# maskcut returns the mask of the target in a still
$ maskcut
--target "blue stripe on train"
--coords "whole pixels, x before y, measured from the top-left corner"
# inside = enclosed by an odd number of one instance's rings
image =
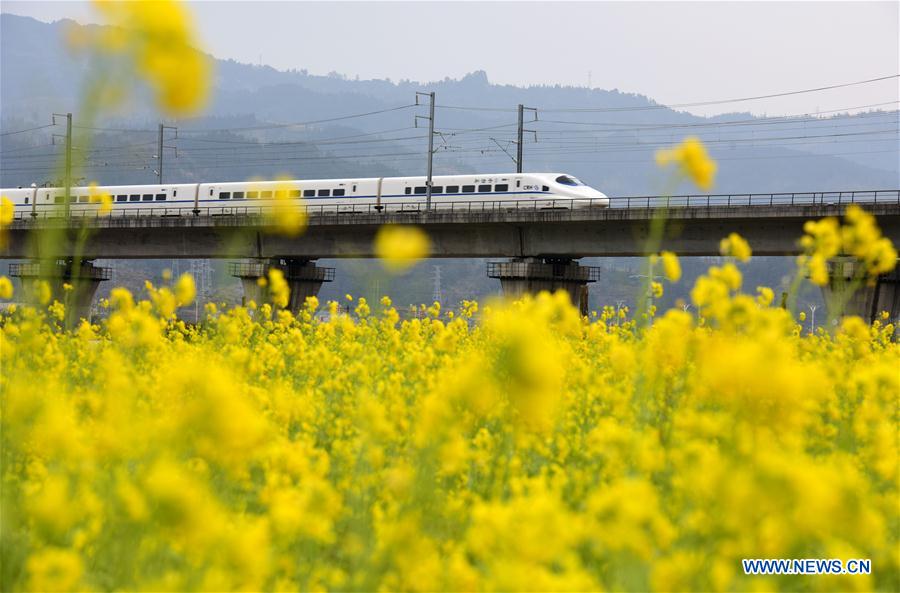
[[[499,192],[449,193],[433,194],[431,199],[448,196],[494,196],[539,195],[547,195],[549,199],[553,195],[538,191],[530,191],[528,192]],[[114,204],[128,204],[143,205],[185,203],[194,203],[194,199],[178,200],[123,202],[114,202]],[[356,196],[304,197],[303,200],[338,200],[346,198],[359,199],[377,199],[377,195]],[[262,199],[232,198],[226,200],[216,199],[200,199],[199,202],[227,203],[236,201],[247,202],[256,202]],[[381,199],[409,198],[423,200],[427,197],[423,194],[394,194],[381,196]],[[31,208],[32,204],[16,204],[15,207]],[[53,204],[38,204],[39,207],[62,204]],[[571,198],[555,198],[551,199],[573,199]]]

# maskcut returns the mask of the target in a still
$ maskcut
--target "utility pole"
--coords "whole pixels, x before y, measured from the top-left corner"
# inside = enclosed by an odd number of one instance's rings
[[[517,156],[515,160],[517,168],[517,173],[523,173],[523,149],[524,145],[523,136],[524,132],[535,133],[535,141],[537,141],[537,132],[533,130],[524,130],[524,111],[527,110],[534,112],[534,119],[531,121],[537,121],[538,117],[536,108],[525,107],[525,106],[519,103],[518,108],[517,146]]]
[[[416,116],[416,123],[419,118],[428,119],[429,123],[428,146],[427,177],[426,184],[426,210],[431,210],[432,192],[432,183],[433,161],[434,147],[433,149],[434,128],[435,92],[426,93],[420,92],[416,92],[416,105],[419,105],[419,95],[429,96],[429,116],[426,118],[422,116]]]
[[[175,150],[175,155],[177,159],[177,147],[171,146],[164,146],[164,129],[175,130],[175,139],[177,139],[177,127],[167,126],[160,122],[158,133],[158,154],[157,152],[158,163],[157,176],[158,184],[163,185],[163,155],[164,149],[171,149]]]
[[[433,280],[433,302],[443,303],[443,297],[441,283],[441,267],[436,264],[433,268],[434,275]]]
[[[65,169],[65,187],[64,196],[65,212],[68,216],[72,181],[72,161],[71,157],[72,145],[72,113],[65,113],[66,120]],[[52,116],[52,124],[56,124],[55,117],[63,117],[63,114],[54,114]]]
[[[518,107],[517,146],[517,156],[516,161],[517,169],[517,173],[522,173],[523,165],[523,118],[524,108],[523,104],[519,104]]]
[[[70,198],[72,181],[72,159],[71,155],[72,151],[72,113],[66,113],[66,145],[65,170],[66,182],[65,197],[66,211],[68,214]]]

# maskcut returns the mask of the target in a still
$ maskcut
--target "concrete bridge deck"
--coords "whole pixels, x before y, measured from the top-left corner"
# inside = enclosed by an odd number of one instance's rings
[[[843,214],[849,204],[856,203],[875,215],[884,235],[900,246],[900,190],[881,191],[612,198],[610,208],[586,207],[559,199],[558,209],[534,209],[534,201],[450,203],[426,212],[420,202],[394,206],[392,210],[380,212],[365,204],[354,211],[338,212],[307,205],[308,227],[295,238],[279,234],[269,211],[251,207],[206,208],[197,213],[189,209],[150,208],[104,215],[19,217],[8,227],[8,240],[0,258],[72,257],[80,234],[86,238],[78,251],[84,259],[179,258],[264,258],[285,257],[303,259],[374,257],[373,240],[379,227],[389,223],[419,225],[432,239],[432,257],[557,257],[566,258],[644,255],[652,221],[658,217],[665,217],[665,234],[661,247],[685,256],[718,255],[719,239],[734,231],[747,238],[757,255],[788,255],[797,253],[804,221]],[[40,233],[55,234],[53,241],[33,241]]]

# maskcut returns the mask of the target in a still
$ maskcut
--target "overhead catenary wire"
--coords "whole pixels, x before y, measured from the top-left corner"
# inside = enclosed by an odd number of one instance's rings
[[[225,162],[221,159],[215,159],[208,163],[200,162],[193,163],[207,169],[240,168],[255,166],[274,166],[285,165],[293,161],[322,161],[347,159],[370,160],[389,158],[394,162],[405,160],[415,160],[415,156],[421,153],[414,152],[372,153],[363,153],[339,155],[333,154],[312,156],[308,155],[286,156],[288,155],[270,156],[259,155],[264,158],[254,159],[243,158],[235,162]],[[556,148],[550,147],[536,151],[536,156],[547,157],[566,155],[601,154],[635,152],[654,150],[654,146],[637,146],[626,147],[594,147]],[[493,154],[498,154],[500,150],[492,149],[452,147],[452,146],[435,153],[439,156],[443,155],[452,157],[468,155],[489,158]],[[146,168],[139,162],[123,164],[116,164],[103,170],[110,171],[141,170]],[[45,171],[51,169],[46,167],[24,168],[13,169],[19,171]],[[716,158],[740,159],[757,157],[724,157],[720,156]],[[830,154],[809,154],[810,159]],[[780,146],[787,149],[798,146],[798,144]],[[871,141],[858,139],[845,142]],[[575,162],[572,158],[567,158],[565,162]],[[822,144],[821,139],[815,144]],[[3,168],[7,171],[12,169]]]
[[[900,74],[893,74],[864,80],[769,94],[717,100],[699,101],[666,105],[660,104],[628,107],[590,108],[540,108],[540,112],[607,112],[642,111],[664,109],[673,109],[685,107],[715,105],[742,102],[810,93],[849,87],[899,78]],[[490,111],[515,112],[515,108],[445,105],[437,105],[438,108],[478,111]]]
[[[56,125],[52,123],[44,125],[32,127],[25,129],[0,133],[0,136],[8,136],[15,135],[23,133],[35,131],[52,127]]]
[[[200,147],[188,148],[182,144],[182,150],[193,152],[223,150],[230,146],[236,146],[252,148],[308,146],[326,146],[387,143],[422,139],[423,135],[393,136],[372,139],[373,136],[414,129],[411,125],[406,127],[336,137],[272,142],[248,140],[231,140],[200,138],[183,139],[187,142],[210,144],[222,144],[226,146]],[[862,121],[888,117],[896,119],[900,112],[879,112],[857,116],[851,121],[833,121],[813,119],[770,122],[759,122],[766,125],[779,124],[778,130],[768,130],[772,133],[794,130],[807,130],[807,126],[786,126],[795,123],[812,123],[832,130],[899,123],[895,121]],[[572,136],[572,142],[577,143],[586,141],[577,138],[578,135],[590,135],[599,139],[603,133],[640,132],[642,138],[659,138],[659,134],[647,136],[644,132],[673,128],[677,129],[684,126],[677,124],[670,126],[663,126],[632,128],[617,128],[608,130],[552,128],[541,128],[540,132],[545,137],[549,135],[563,135]],[[450,138],[457,138],[467,135],[497,136],[496,130],[516,125],[514,124],[503,124],[476,128],[445,128],[440,131]],[[145,142],[96,147],[83,152],[87,154],[97,154],[154,145],[152,141]],[[0,151],[1,155],[54,145],[46,144],[37,146]],[[52,153],[40,155],[25,155],[6,157],[10,159],[29,159],[56,155]],[[540,120],[540,124],[555,123],[548,120]],[[751,120],[741,120],[748,125],[756,123]],[[753,136],[757,139],[767,139],[767,136]],[[480,140],[475,137],[460,141]],[[566,140],[554,140],[561,143]],[[723,141],[729,138],[718,138]]]

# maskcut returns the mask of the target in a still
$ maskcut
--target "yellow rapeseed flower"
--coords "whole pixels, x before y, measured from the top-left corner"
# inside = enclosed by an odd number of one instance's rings
[[[8,277],[4,276],[0,276],[0,299],[9,300],[13,298],[14,288],[12,282]]]
[[[896,267],[898,255],[896,250],[889,239],[882,237],[874,217],[856,204],[852,204],[848,207],[845,217],[847,223],[841,227],[841,243],[843,253],[854,256],[865,268],[868,275],[872,277],[889,272]]]
[[[99,213],[102,215],[111,212],[113,205],[113,200],[110,194],[99,189],[96,182],[92,182],[89,186],[89,196],[90,202],[100,204]]]
[[[4,196],[0,196],[0,230],[10,225],[14,218],[14,205],[11,200]]]
[[[196,288],[193,276],[187,273],[181,275],[175,285],[175,296],[179,306],[184,306],[192,303],[196,295]]]
[[[125,2],[95,0],[94,4],[113,26],[124,31],[121,35],[114,33],[112,40],[108,35],[95,44],[98,50],[109,55],[122,55],[131,61],[137,73],[147,81],[154,90],[159,107],[165,112],[180,115],[196,112],[205,104],[210,85],[210,62],[208,57],[199,51],[197,40],[189,14],[184,4],[173,0],[160,0]]]
[[[402,225],[383,225],[378,231],[374,244],[375,255],[380,258],[385,269],[393,273],[400,273],[406,271],[419,260],[428,256],[430,249],[430,242],[426,233],[418,227]]]
[[[83,563],[78,553],[72,550],[54,547],[48,547],[29,557],[26,566],[28,577],[28,589],[34,591],[72,591],[78,589],[83,570]]]
[[[52,296],[52,292],[49,283],[45,280],[35,280],[32,288],[36,301],[44,307],[50,303]]]
[[[290,182],[288,178],[278,178],[274,186],[266,186],[266,191],[272,191],[273,199],[275,204],[267,215],[270,225],[274,228],[276,233],[288,236],[296,236],[304,231],[308,222],[308,215],[305,205],[305,201],[300,197],[292,197],[293,192],[299,193]]]
[[[281,309],[288,306],[290,295],[290,289],[282,271],[273,267],[268,271],[268,281],[269,293],[273,304]]]
[[[771,288],[763,286],[758,286],[756,290],[757,290],[757,301],[761,306],[765,307],[770,305],[774,300],[774,292]]]
[[[682,272],[679,260],[675,254],[669,251],[664,251],[660,253],[660,257],[663,267],[663,272],[667,280],[671,282],[678,282],[682,276]]]
[[[716,162],[709,156],[703,143],[697,137],[688,137],[679,145],[670,149],[661,149],[656,152],[656,161],[659,167],[666,167],[670,165],[675,165],[680,175],[691,180],[700,188],[706,190],[710,189],[713,185],[717,167]]]
[[[12,222],[14,218],[14,206],[11,200],[4,196],[0,196],[0,249],[6,245],[7,237],[7,233],[6,229]]]
[[[720,240],[720,253],[724,256],[729,256],[733,257],[739,261],[744,262],[749,261],[752,255],[752,251],[748,242],[737,233],[730,233],[728,237]]]

